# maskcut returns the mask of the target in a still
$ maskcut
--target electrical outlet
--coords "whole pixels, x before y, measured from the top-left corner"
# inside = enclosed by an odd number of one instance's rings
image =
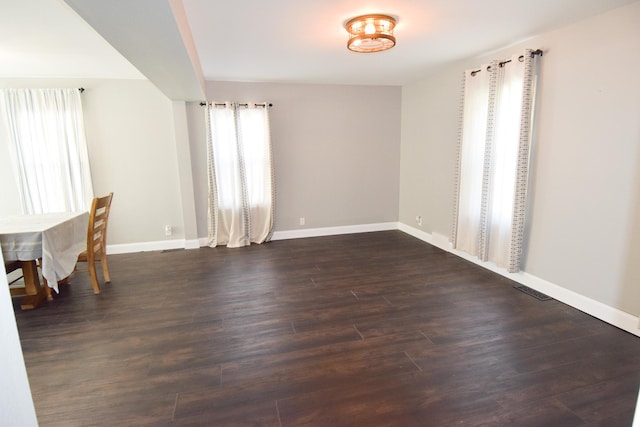
[[[166,225],[165,228],[165,235],[167,236],[171,236],[172,234],[172,227],[170,225]]]
[[[422,226],[422,217],[419,215],[417,215],[415,219],[416,219],[417,224],[420,226]]]
[[[302,218],[299,218],[299,225],[305,225],[306,222],[304,217],[300,217]]]

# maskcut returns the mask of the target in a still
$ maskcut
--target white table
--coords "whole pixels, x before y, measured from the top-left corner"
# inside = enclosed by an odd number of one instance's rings
[[[68,277],[74,269],[79,254],[86,249],[86,237],[89,213],[59,213],[32,215],[4,216],[0,217],[0,243],[5,261],[21,261],[22,263],[28,298],[32,292],[36,294],[27,306],[23,303],[22,308],[34,308],[42,299],[43,291],[39,284],[35,260],[42,259],[42,275],[47,280],[48,286],[58,291],[58,281]]]

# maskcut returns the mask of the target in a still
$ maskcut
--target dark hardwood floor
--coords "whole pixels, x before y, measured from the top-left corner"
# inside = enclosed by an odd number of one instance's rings
[[[102,295],[93,295],[87,274],[77,274],[55,299],[34,311],[21,312],[16,298],[14,308],[40,426],[347,426],[631,426],[640,380],[640,339],[556,301],[540,301],[513,288],[510,281],[398,231],[280,241],[238,249],[215,248],[109,256],[112,283],[103,286]]]

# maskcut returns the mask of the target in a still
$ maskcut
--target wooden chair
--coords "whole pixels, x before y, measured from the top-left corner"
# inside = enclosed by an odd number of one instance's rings
[[[22,268],[20,261],[10,261],[5,263],[5,269],[7,274]],[[11,296],[21,295],[25,295],[25,288],[21,287],[22,288],[11,288],[10,290]],[[18,280],[23,277],[19,277],[19,278],[9,283],[9,285]]]
[[[100,285],[97,277],[96,266],[96,262],[100,261],[104,278],[106,283],[110,283],[110,272],[109,274],[106,252],[106,237],[108,220],[113,193],[113,191],[106,196],[94,198],[92,202],[90,213],[87,236],[87,249],[80,254],[78,258],[78,262],[86,262],[90,276],[93,289],[95,294],[100,294]],[[76,266],[76,271],[81,271]]]

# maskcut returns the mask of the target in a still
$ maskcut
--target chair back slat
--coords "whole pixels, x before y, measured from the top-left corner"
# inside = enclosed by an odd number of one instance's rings
[[[110,192],[107,196],[94,198],[92,204],[89,220],[87,236],[87,257],[90,259],[95,259],[95,255],[106,253],[106,234],[113,192]]]

